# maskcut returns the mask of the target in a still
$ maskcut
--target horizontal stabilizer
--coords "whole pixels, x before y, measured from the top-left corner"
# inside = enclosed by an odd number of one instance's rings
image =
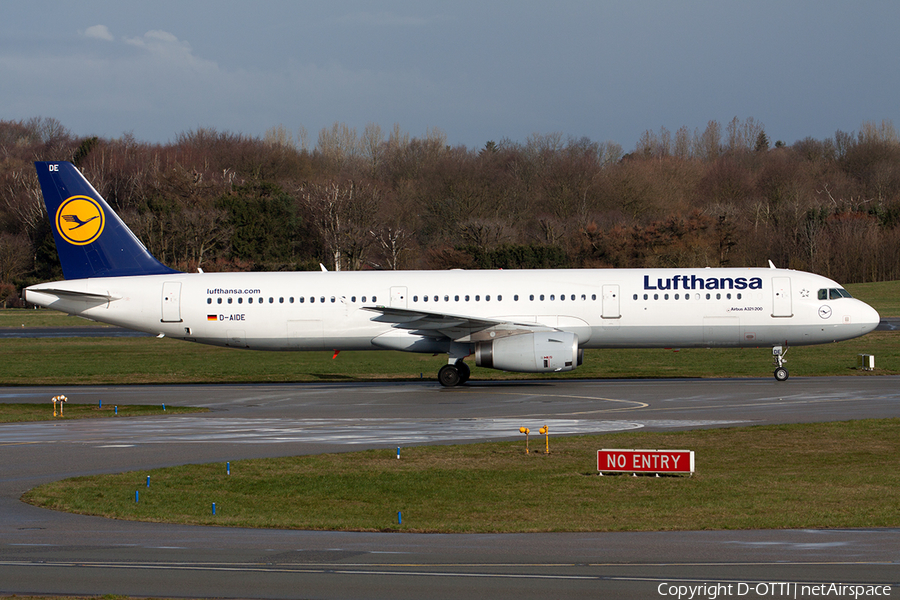
[[[120,299],[120,297],[108,294],[104,294],[66,289],[46,288],[26,288],[26,293],[40,293],[52,295],[64,298],[80,300],[99,300],[107,302]]]

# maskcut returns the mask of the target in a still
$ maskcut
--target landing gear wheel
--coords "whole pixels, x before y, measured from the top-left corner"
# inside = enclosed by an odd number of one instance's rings
[[[455,365],[447,364],[440,368],[438,375],[438,379],[442,386],[449,387],[454,387],[461,383],[461,376],[460,369]]]
[[[787,369],[783,367],[777,367],[774,372],[774,376],[777,381],[785,381],[789,378],[789,373]]]
[[[456,367],[458,368],[460,377],[459,384],[464,384],[469,380],[470,374],[470,369],[468,365],[461,361],[456,363]]]

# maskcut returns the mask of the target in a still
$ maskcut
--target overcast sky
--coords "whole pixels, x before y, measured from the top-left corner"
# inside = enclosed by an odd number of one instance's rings
[[[429,127],[445,131],[449,144],[479,148],[489,140],[525,141],[534,132],[618,142],[629,152],[645,129],[704,129],[708,121],[753,118],[764,125],[771,141],[831,137],[836,130],[857,131],[864,121],[890,120],[900,128],[900,1],[689,1],[426,1],[123,1],[88,0],[77,2],[0,0],[0,120],[17,120],[37,116],[57,118],[75,134],[115,138],[129,131],[143,141],[168,142],[180,132],[202,127],[261,137],[271,126],[282,125],[294,133],[303,125],[314,144],[319,130],[339,121],[361,131],[371,121],[389,132],[395,123],[414,137],[423,137]]]

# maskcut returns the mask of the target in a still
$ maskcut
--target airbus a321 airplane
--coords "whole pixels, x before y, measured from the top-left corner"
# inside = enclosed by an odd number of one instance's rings
[[[850,296],[837,282],[811,273],[771,268],[434,271],[187,273],[172,270],[154,258],[71,162],[35,162],[66,280],[29,286],[24,299],[36,305],[143,332],[212,345],[261,350],[387,350],[448,354],[448,363],[437,373],[441,385],[454,386],[468,381],[470,370],[464,359],[474,354],[475,365],[514,372],[545,373],[571,371],[581,364],[584,348],[772,347],[777,381],[788,379],[783,356],[789,346],[818,344],[854,338],[870,332],[879,324],[878,312]]]

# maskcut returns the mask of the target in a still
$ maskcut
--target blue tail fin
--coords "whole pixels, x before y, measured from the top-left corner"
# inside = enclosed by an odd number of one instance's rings
[[[34,162],[37,172],[65,278],[70,279],[178,273],[153,257],[78,170],[70,162]]]

